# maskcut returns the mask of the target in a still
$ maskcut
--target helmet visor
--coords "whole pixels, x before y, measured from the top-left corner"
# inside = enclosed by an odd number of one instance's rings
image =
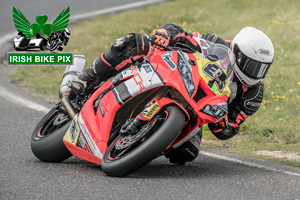
[[[259,79],[264,78],[270,67],[272,63],[264,63],[256,61],[248,57],[239,49],[238,45],[235,45],[233,51],[236,58],[236,61],[237,65],[242,72],[247,76],[250,78],[255,79]]]

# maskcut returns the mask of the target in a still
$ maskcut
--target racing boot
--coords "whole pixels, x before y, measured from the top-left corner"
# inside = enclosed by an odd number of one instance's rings
[[[181,165],[185,164],[186,162],[190,162],[192,161],[198,156],[199,152],[202,135],[202,126],[199,131],[191,138],[187,141],[177,148],[176,148],[165,154],[165,157],[169,158],[170,163]]]

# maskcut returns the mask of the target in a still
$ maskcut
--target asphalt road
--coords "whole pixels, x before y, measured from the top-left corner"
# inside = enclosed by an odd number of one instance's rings
[[[300,199],[300,169],[242,157],[210,149],[202,149],[202,154],[193,162],[183,166],[170,165],[165,158],[156,159],[143,168],[125,178],[116,178],[108,177],[101,171],[101,167],[73,157],[60,164],[41,162],[35,158],[30,149],[30,137],[32,131],[45,112],[23,106],[22,103],[13,103],[18,99],[25,99],[43,106],[44,110],[52,106],[23,92],[9,82],[9,80],[0,73],[0,134],[1,138],[0,153],[0,199],[107,199],[242,199]],[[22,1],[14,1],[0,2],[0,17],[1,27],[0,34],[4,35],[14,30],[13,24],[7,16],[12,14],[12,6],[16,6],[25,14],[35,16],[45,13],[53,11],[53,17],[57,15],[63,7],[70,5],[72,14],[78,14],[127,3],[132,1],[126,0],[102,1],[94,0],[84,1],[74,0],[66,2],[57,0],[53,1],[40,1],[34,0]]]

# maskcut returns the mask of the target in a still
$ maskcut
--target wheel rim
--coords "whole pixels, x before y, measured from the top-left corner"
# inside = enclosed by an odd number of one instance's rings
[[[161,127],[166,119],[167,114],[166,113],[162,113],[162,114],[156,116],[151,120],[147,123],[143,125],[138,133],[123,136],[123,135],[118,136],[114,143],[113,147],[107,150],[109,151],[107,159],[111,161],[117,160],[129,154],[136,149],[149,138],[154,134],[159,127]]]
[[[37,136],[40,137],[45,137],[49,135],[55,131],[59,129],[70,121],[70,120],[67,114],[57,112],[57,109],[46,121],[42,127],[40,129]]]

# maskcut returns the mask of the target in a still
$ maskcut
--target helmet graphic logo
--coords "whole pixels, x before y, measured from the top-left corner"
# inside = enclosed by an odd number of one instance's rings
[[[259,49],[258,52],[259,54],[267,56],[270,56],[271,52],[269,50],[265,49]]]

